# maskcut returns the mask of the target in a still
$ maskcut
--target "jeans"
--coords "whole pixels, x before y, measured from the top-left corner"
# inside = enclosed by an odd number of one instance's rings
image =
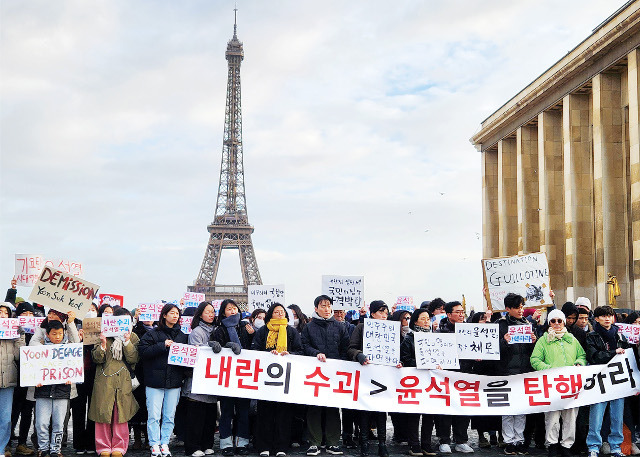
[[[35,415],[35,427],[38,439],[38,447],[40,451],[50,451],[50,453],[60,453],[63,436],[64,422],[67,412],[69,403],[69,399],[36,398]],[[51,434],[49,434],[49,427],[51,424]]]
[[[589,419],[589,429],[587,437],[587,444],[589,451],[595,451],[599,452],[602,442],[601,431],[604,413],[607,405],[609,403],[610,415],[610,432],[608,436],[608,440],[612,453],[621,452],[621,445],[623,441],[623,425],[624,397],[618,399],[594,404],[590,406]]]
[[[13,399],[14,387],[8,387],[6,388],[0,388],[0,411],[2,412],[0,420],[0,452],[4,453],[5,448],[9,442],[11,433],[11,414]]]
[[[225,449],[233,446],[233,432],[232,423],[235,417],[237,443],[237,447],[246,447],[249,443],[250,434],[249,427],[249,416],[250,400],[241,398],[229,397],[219,397],[221,410],[219,424],[220,449]]]
[[[163,389],[146,387],[146,398],[148,414],[147,427],[147,433],[150,446],[165,444],[168,445],[174,426],[174,420],[176,408],[180,397],[181,388]],[[162,426],[159,425],[162,420]]]

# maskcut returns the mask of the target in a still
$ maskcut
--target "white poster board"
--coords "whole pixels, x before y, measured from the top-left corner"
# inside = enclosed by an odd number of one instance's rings
[[[550,290],[548,261],[545,253],[532,253],[518,256],[483,259],[482,262],[485,285],[488,289],[492,310],[504,310],[504,297],[509,293],[515,293],[525,297],[525,307],[552,305],[552,300],[549,294]]]
[[[193,316],[181,316],[180,321],[181,331],[186,334],[190,334],[192,331],[191,326],[193,318]]]
[[[97,295],[99,286],[62,271],[45,266],[42,271],[29,297],[29,301],[33,303],[38,303],[65,313],[70,311],[74,311],[77,318],[82,319],[89,310],[93,300]]]
[[[185,292],[181,301],[181,309],[192,307],[198,307],[201,302],[205,301],[205,293]]]
[[[15,254],[15,272],[14,276],[18,286],[31,287],[36,283],[44,265],[44,259],[42,255],[26,254]]]
[[[20,348],[20,386],[29,386],[59,384],[63,384],[67,382],[76,383],[84,381],[83,343],[74,343],[72,344],[65,344],[33,346],[24,346]]]
[[[322,294],[326,295],[332,298],[333,302],[333,309],[355,310],[359,310],[364,302],[364,276],[350,276],[322,275]]]
[[[18,319],[14,318],[0,318],[0,339],[15,339],[19,338],[19,334],[18,330],[19,324]],[[13,355],[12,358],[13,361]]]
[[[395,366],[400,362],[400,322],[386,320],[365,318],[363,332],[363,352],[367,357],[370,363],[378,365]]]
[[[18,316],[18,324],[23,327],[25,333],[34,334],[36,328],[40,327],[45,318],[46,317],[32,316]]]
[[[139,314],[138,321],[143,322],[149,321],[154,322],[159,320],[161,311],[165,303],[159,302],[155,303],[139,303],[138,308]]]
[[[130,331],[131,333],[132,325],[130,316],[125,315],[117,316],[109,316],[103,315],[101,322],[101,333],[106,337],[111,337],[122,336]]]
[[[415,309],[414,303],[413,296],[398,296],[396,302],[396,311],[400,310],[404,310],[409,312],[413,312]]]
[[[634,344],[638,344],[640,341],[640,325],[620,323],[615,323],[621,333],[626,337],[629,343]]]
[[[168,364],[181,366],[187,367],[191,367],[195,366],[197,356],[198,352],[198,347],[192,345],[177,343],[172,343],[170,347],[168,358]]]
[[[261,309],[268,310],[273,303],[279,303],[285,306],[285,289],[284,285],[248,285],[248,311],[251,312],[256,309]]]
[[[416,364],[418,369],[433,369],[439,367],[442,369],[460,369],[457,347],[456,336],[454,333],[446,333],[416,332],[414,335]]]
[[[528,324],[529,325],[512,325],[508,327],[508,333],[511,337],[509,343],[510,344],[532,343],[532,336],[533,334],[532,325]]]
[[[456,323],[455,325],[457,346],[459,359],[488,360],[500,360],[499,326],[496,324],[466,323]]]

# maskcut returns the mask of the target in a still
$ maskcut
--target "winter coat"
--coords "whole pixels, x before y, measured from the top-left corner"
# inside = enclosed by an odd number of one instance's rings
[[[455,323],[451,322],[448,318],[443,318],[440,322],[437,333],[455,333]],[[473,365],[473,361],[468,359],[459,359],[460,369],[447,369],[450,371],[457,371],[465,373],[472,373]]]
[[[572,334],[567,331],[561,339],[548,340],[548,332],[538,339],[535,345],[530,361],[532,368],[537,371],[558,367],[578,365],[586,365],[586,356],[584,351],[578,340]]]
[[[62,324],[65,328],[65,334],[67,339],[66,343],[79,343],[81,342],[77,328],[74,322],[66,322]],[[40,345],[44,344],[45,339],[46,335],[46,330],[42,327],[36,327],[34,334],[29,343],[29,345]]]
[[[353,361],[357,361],[357,358],[360,353],[363,353],[364,323],[359,323],[351,334],[347,354],[347,359]]]
[[[337,321],[332,317],[325,320],[314,316],[302,331],[301,337],[305,355],[315,357],[320,353],[324,354],[327,358],[347,360],[347,354],[349,343],[349,337],[347,329],[342,323]]]
[[[20,359],[20,347],[25,345],[25,335],[23,331],[18,339],[12,339],[0,340],[0,388],[15,387],[18,385],[18,367]]]
[[[608,348],[607,345],[601,335],[600,335],[595,330],[587,334],[587,347],[586,352],[587,360],[590,365],[605,364],[609,362],[616,354],[616,349],[619,348],[628,349],[630,346],[625,336],[617,330],[616,333],[616,348]]]
[[[514,325],[524,325],[508,315],[498,320],[499,330],[500,354],[500,364],[498,365],[499,371],[495,374],[510,375],[526,373],[532,371],[530,359],[535,345],[535,343],[524,343],[510,344],[503,338],[508,332],[508,327]]]
[[[227,343],[231,342],[227,328],[223,325],[218,325],[213,331],[210,337],[210,341],[218,341],[223,348]],[[252,344],[253,334],[249,334],[246,329],[244,324],[240,324],[236,327],[236,331],[242,347],[244,349],[250,349]]]
[[[578,341],[582,348],[586,351],[586,340],[587,332],[580,328],[575,325],[571,325],[573,326],[567,327],[568,332],[574,336]]]
[[[48,398],[56,400],[61,399],[68,399],[72,398],[71,393],[72,385],[64,383],[58,384],[46,385],[39,387],[35,387],[34,394],[34,399],[43,398]],[[44,345],[55,346],[47,338],[44,343]],[[65,344],[69,341],[67,341],[66,334],[61,344]]]
[[[9,288],[7,291],[4,301],[13,304],[15,307],[15,301],[17,297],[17,289]]]
[[[144,378],[146,387],[162,389],[181,388],[185,374],[184,367],[168,364],[169,347],[165,346],[165,340],[171,340],[176,343],[188,344],[187,336],[180,330],[180,326],[177,323],[173,328],[163,327],[157,327],[145,334],[138,345],[138,354],[143,363]]]
[[[188,338],[188,344],[195,346],[206,346],[214,329],[213,324],[207,324],[201,320],[199,324],[189,335]],[[186,377],[183,387],[182,395],[190,399],[206,403],[216,403],[216,397],[212,395],[200,394],[191,393],[192,385],[192,373]]]
[[[292,326],[286,326],[287,336],[287,352],[294,355],[304,355],[304,351],[302,345],[300,333]],[[266,344],[269,331],[266,325],[256,331],[253,338],[251,349],[258,351],[267,351]]]
[[[114,360],[111,349],[114,338],[107,338],[106,350],[103,350],[100,344],[93,345],[92,358],[96,365],[95,377],[92,396],[88,414],[88,418],[98,423],[111,423],[114,404],[118,406],[118,423],[128,422],[138,410],[139,406],[133,395],[130,370],[134,368],[139,359],[137,348],[139,341],[137,334],[132,333],[128,344],[122,344],[123,360]]]
[[[136,377],[140,383],[140,385],[143,389],[146,384],[144,380],[144,370],[143,365],[144,365],[141,361],[140,356],[139,358],[140,362],[136,364],[134,371]],[[137,322],[133,328],[133,332],[137,335],[140,342],[144,336],[148,331],[142,322]]]
[[[400,357],[403,367],[416,367],[415,345],[414,332],[409,332],[403,340],[400,347]]]
[[[29,346],[38,346],[46,344],[53,344],[47,339],[45,329],[41,327],[36,329],[36,333],[29,343]],[[77,397],[77,389],[75,383],[70,386],[63,385],[65,386],[63,390],[66,391],[67,387],[70,387],[70,396],[62,397],[52,397],[54,398],[68,398],[73,399]],[[37,398],[43,398],[36,395],[37,388],[30,386],[27,392],[27,400],[33,401]],[[73,342],[77,343],[78,341],[70,341],[70,334],[65,329],[65,335],[62,344],[72,343]],[[51,396],[48,394],[43,396],[46,398],[51,398]],[[41,335],[40,337],[36,337],[36,335]],[[75,330],[75,325],[73,327]],[[75,334],[77,337],[77,332]]]

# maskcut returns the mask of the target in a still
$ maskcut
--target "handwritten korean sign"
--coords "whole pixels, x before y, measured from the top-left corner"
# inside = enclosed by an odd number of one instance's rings
[[[25,333],[34,334],[36,328],[40,327],[45,318],[46,317],[32,316],[18,316],[18,323],[25,331]]]
[[[15,277],[18,286],[32,287],[36,283],[39,276],[44,265],[44,259],[41,255],[25,254],[15,254]]]
[[[93,300],[96,297],[99,286],[64,272],[45,266],[42,271],[29,297],[29,301],[39,303],[65,313],[69,311],[74,311],[77,317],[82,319],[88,311]]]
[[[400,361],[400,322],[367,318],[364,319],[363,344],[363,353],[367,356],[370,363],[379,365],[396,366]]]
[[[252,311],[259,308],[267,310],[275,302],[285,305],[285,289],[284,285],[248,285],[248,310]]]
[[[107,337],[111,337],[122,336],[126,333],[130,332],[132,327],[131,320],[130,316],[125,315],[117,316],[106,316],[106,315],[102,317],[101,328],[101,332]]]
[[[532,329],[532,325],[528,324],[529,325],[513,325],[508,327],[508,333],[511,337],[509,343],[510,344],[528,343],[532,343],[532,336],[533,332]]]
[[[97,317],[95,318],[87,318],[83,319],[82,323],[83,335],[84,333],[83,342],[84,345],[92,345],[100,343],[100,334],[102,326],[102,318]]]
[[[453,333],[434,333],[416,332],[414,335],[416,364],[418,369],[433,369],[439,366],[443,369],[460,369],[457,348],[456,335]]]
[[[322,275],[322,293],[333,299],[333,309],[343,309],[347,310],[354,309],[360,309],[363,303],[364,297],[364,276],[346,276]]]
[[[19,326],[18,319],[14,318],[0,318],[0,339],[15,339],[19,337],[18,328]]]
[[[640,325],[620,323],[615,324],[619,330],[627,339],[631,344],[638,344],[640,341]]]
[[[168,359],[168,364],[182,366],[187,367],[191,367],[195,366],[197,356],[199,347],[186,344],[176,343],[172,343],[170,349]]]
[[[138,306],[138,310],[140,313],[138,319],[139,321],[144,322],[149,321],[154,322],[159,320],[161,311],[164,305],[161,301],[156,303],[140,303]]]
[[[205,293],[185,292],[181,301],[181,307],[183,308],[194,307],[198,307],[201,302],[205,301]]]
[[[181,331],[186,334],[190,334],[192,332],[191,325],[193,318],[193,316],[181,316],[180,321]]]
[[[399,310],[407,310],[405,311],[413,312],[415,309],[413,298],[412,296],[398,296],[396,302],[396,311]]]
[[[458,349],[458,355],[460,359],[500,360],[499,327],[495,324],[467,323],[456,323],[455,327],[456,333],[455,332]]]
[[[20,386],[27,386],[59,384],[68,382],[75,383],[84,382],[83,344],[79,343],[67,344],[31,346],[20,347]]]

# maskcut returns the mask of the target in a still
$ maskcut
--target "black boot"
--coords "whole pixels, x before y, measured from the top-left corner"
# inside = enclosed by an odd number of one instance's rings
[[[360,453],[361,457],[366,457],[370,455],[369,450],[369,441],[367,440],[360,440]]]
[[[569,448],[565,448],[564,446],[560,445],[559,446],[559,453],[561,457],[570,457],[572,456],[571,449]]]
[[[553,444],[550,444],[548,447],[548,457],[558,457],[559,444],[557,443]]]
[[[381,457],[389,457],[389,453],[385,442],[379,442],[378,447],[378,456]]]

